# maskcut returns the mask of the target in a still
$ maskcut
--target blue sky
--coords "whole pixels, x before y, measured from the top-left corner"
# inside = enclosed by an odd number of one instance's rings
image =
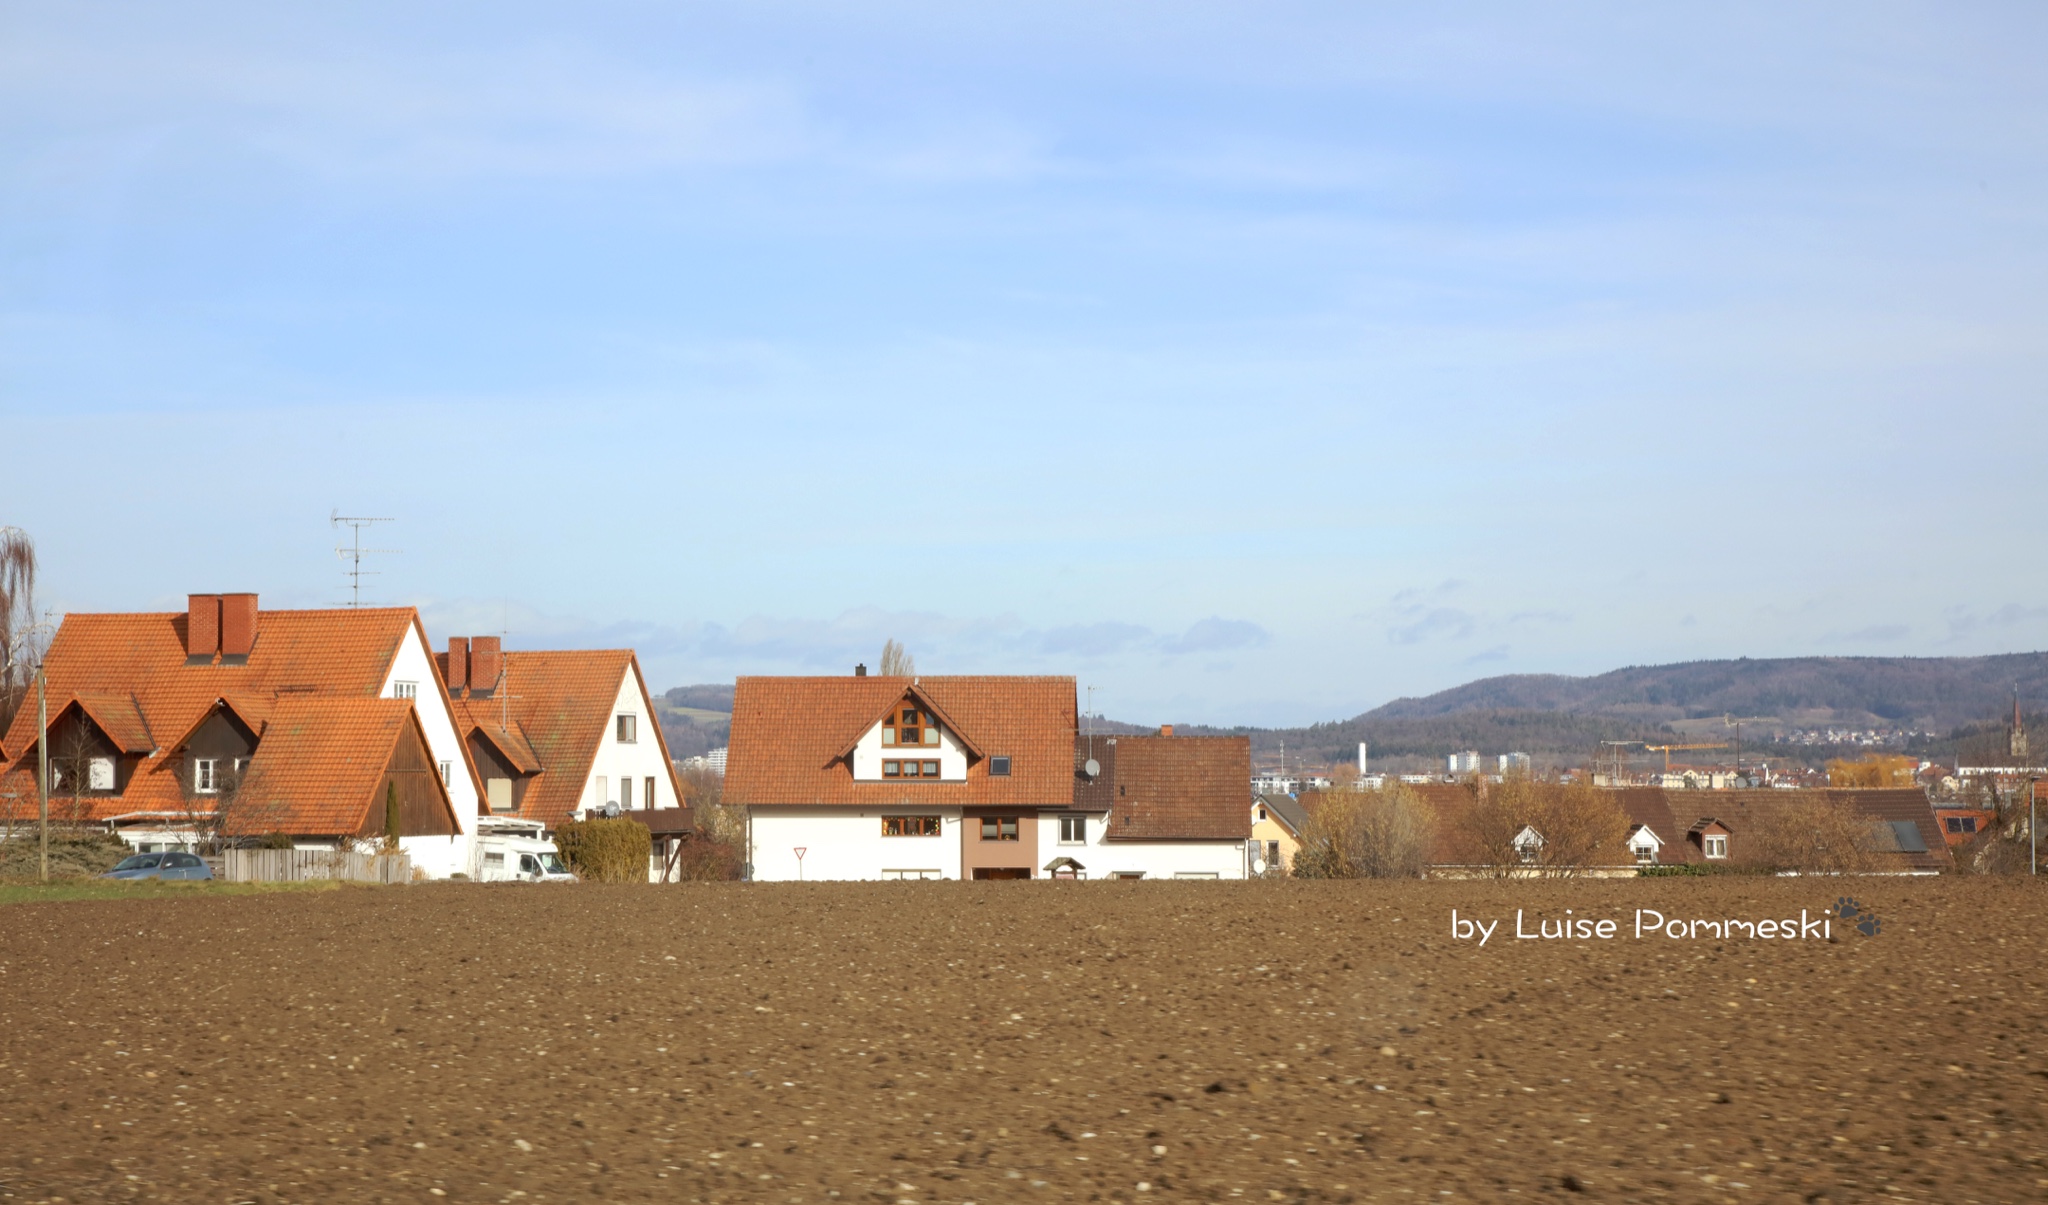
[[[329,605],[346,594],[329,513],[391,515],[367,598],[419,604],[437,635],[507,629],[512,646],[634,643],[658,688],[746,673],[842,672],[896,636],[929,672],[1073,672],[1110,714],[1141,721],[1301,723],[1483,676],[1739,655],[1982,653],[2048,647],[2048,561],[2041,552],[2048,339],[2048,9],[2037,4],[1645,5],[929,4],[22,4],[0,0],[0,413],[10,436],[0,515],[38,538],[46,603],[64,609],[173,607],[187,590],[257,589],[269,606]]]

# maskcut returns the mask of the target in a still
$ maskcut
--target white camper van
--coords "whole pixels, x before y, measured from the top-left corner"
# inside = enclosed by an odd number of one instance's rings
[[[472,878],[478,881],[573,882],[578,879],[564,864],[554,843],[544,837],[545,826],[541,822],[499,817],[479,818]]]

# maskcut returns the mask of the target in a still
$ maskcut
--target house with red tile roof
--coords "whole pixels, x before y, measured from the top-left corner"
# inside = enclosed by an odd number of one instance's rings
[[[453,698],[459,728],[480,776],[487,815],[539,821],[548,826],[607,812],[678,808],[682,803],[682,791],[635,654],[632,650],[504,650],[499,637],[456,637],[436,660]]]
[[[1137,876],[1243,877],[1248,835],[1249,751],[1188,742],[1180,754],[1136,741],[1090,777],[1077,747],[1075,679],[1055,676],[870,676],[861,670],[843,677],[741,677],[736,684],[723,801],[748,808],[750,873],[755,879],[986,879]],[[1229,773],[1239,800],[1209,778]]]
[[[477,779],[418,615],[411,607],[261,611],[255,594],[196,594],[182,613],[67,614],[45,655],[49,725],[39,733],[36,708],[22,708],[0,742],[0,804],[33,816],[38,742],[47,741],[53,766],[51,814],[60,821],[106,825],[136,845],[185,845],[211,832],[230,838],[283,835],[302,848],[335,848],[380,840],[385,832],[385,801],[394,788],[400,799],[400,843],[417,868],[436,878],[468,871],[478,805]]]

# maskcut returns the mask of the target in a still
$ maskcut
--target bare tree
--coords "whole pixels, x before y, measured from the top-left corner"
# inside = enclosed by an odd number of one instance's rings
[[[1739,861],[1760,870],[1834,874],[1863,873],[1882,868],[1885,853],[1897,846],[1880,822],[1859,809],[1849,799],[1820,792],[1784,792],[1789,798],[1772,798],[1757,807],[1738,840]]]
[[[1307,799],[1308,818],[1291,872],[1297,878],[1415,878],[1424,875],[1432,852],[1433,824],[1428,808],[1406,787],[1397,782],[1382,790],[1339,787],[1316,793]]]
[[[1461,861],[1495,877],[1569,878],[1602,864],[1623,862],[1627,819],[1612,793],[1583,782],[1548,782],[1510,775],[1502,783],[1474,782],[1474,800],[1460,819],[1457,840]]]
[[[20,527],[0,527],[0,732],[9,726],[28,689],[41,653],[39,631],[35,619],[34,595],[37,561],[33,541]]]
[[[902,644],[892,638],[885,642],[877,672],[882,676],[914,676],[916,672],[914,658],[907,652]]]

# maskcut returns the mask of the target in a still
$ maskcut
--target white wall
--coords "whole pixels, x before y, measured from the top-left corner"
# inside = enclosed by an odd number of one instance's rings
[[[866,732],[855,747],[852,774],[856,781],[898,781],[883,777],[882,764],[883,760],[928,760],[936,757],[940,763],[939,781],[965,781],[969,757],[949,729],[940,726],[940,741],[938,745],[884,746],[881,741],[882,723],[878,722]]]
[[[936,870],[942,878],[959,879],[961,874],[961,809],[902,807],[858,810],[847,808],[755,806],[751,810],[753,878],[765,881],[875,880],[889,877],[888,870]],[[882,815],[941,815],[939,837],[883,837]],[[800,868],[794,849],[799,846],[807,848]]]
[[[1068,856],[1081,863],[1089,880],[1109,878],[1120,872],[1142,872],[1146,879],[1170,879],[1181,873],[1200,874],[1215,873],[1219,878],[1238,879],[1246,878],[1246,854],[1244,841],[1106,841],[1106,817],[1099,813],[1086,814],[1087,840],[1083,845],[1062,845],[1059,841],[1059,814],[1045,812],[1039,817],[1038,875],[1043,875],[1042,867],[1057,857]]]
[[[401,681],[416,683],[415,703],[433,760],[451,762],[447,787],[460,831],[456,838],[403,838],[400,845],[413,855],[415,867],[425,867],[433,877],[444,877],[457,872],[467,873],[472,842],[478,819],[479,785],[468,770],[454,718],[436,686],[435,666],[416,626],[409,624],[380,694],[387,698],[397,697],[394,684]],[[416,850],[409,842],[425,842]]]
[[[607,716],[596,756],[581,796],[581,809],[601,809],[608,803],[620,802],[619,782],[623,778],[633,779],[633,809],[680,807],[656,730],[656,718],[649,713],[638,676],[629,662],[611,713]],[[617,716],[635,715],[636,740],[631,743],[618,742]],[[651,801],[643,797],[646,778],[655,779],[655,798]],[[598,796],[598,778],[604,778],[603,797]]]

